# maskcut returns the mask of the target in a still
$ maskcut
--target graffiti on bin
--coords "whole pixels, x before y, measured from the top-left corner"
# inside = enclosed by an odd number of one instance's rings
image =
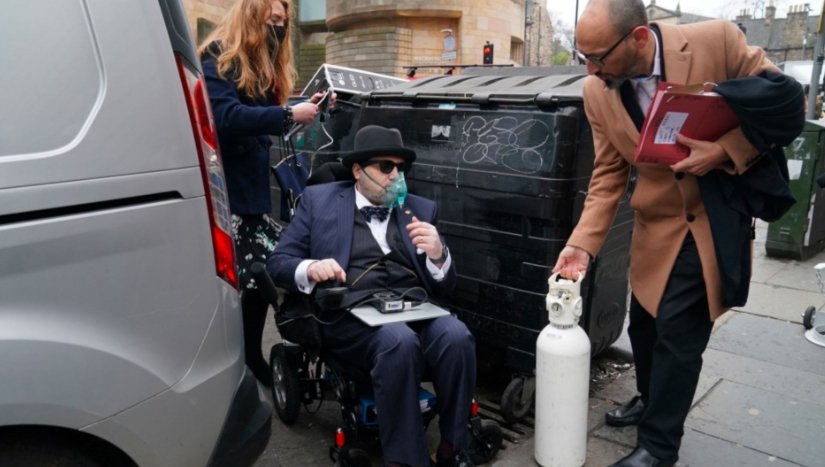
[[[539,171],[544,163],[543,156],[546,152],[543,148],[550,138],[550,130],[549,125],[536,119],[531,119],[520,121],[514,117],[509,117],[486,118],[482,116],[474,116],[465,121],[462,130],[461,152],[463,162],[470,164],[483,164],[502,165],[514,171],[525,174],[533,174]]]

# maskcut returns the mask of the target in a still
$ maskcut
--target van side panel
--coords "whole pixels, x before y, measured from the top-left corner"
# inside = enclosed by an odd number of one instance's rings
[[[0,263],[10,267],[0,269],[0,369],[6,381],[0,391],[0,424],[40,422],[30,408],[38,405],[82,408],[99,420],[147,399],[177,383],[190,368],[213,317],[218,299],[217,287],[204,288],[201,283],[214,283],[214,259],[202,253],[210,251],[211,244],[203,199],[176,200],[0,225]],[[14,419],[15,411],[3,405],[28,406],[24,419]],[[41,415],[46,419],[51,416],[47,411]],[[80,420],[67,425],[77,427]]]
[[[137,464],[143,467],[174,467],[186,465],[199,466],[207,465],[215,444],[215,437],[211,427],[221,427],[228,411],[226,392],[227,387],[235,388],[245,368],[241,351],[228,351],[233,348],[233,337],[242,332],[237,317],[237,293],[221,280],[215,278],[216,290],[221,290],[233,306],[220,307],[193,367],[178,384],[150,399],[115,416],[84,428],[85,432],[99,436],[112,442],[130,454]],[[215,368],[227,369],[219,372]]]
[[[179,76],[163,19],[156,1],[72,0],[15,0],[0,16],[0,39],[5,44],[25,44],[17,47],[0,46],[0,62],[9,73],[4,73],[4,85],[0,87],[0,101],[6,111],[0,111],[0,189],[99,178],[198,166],[193,137]]]

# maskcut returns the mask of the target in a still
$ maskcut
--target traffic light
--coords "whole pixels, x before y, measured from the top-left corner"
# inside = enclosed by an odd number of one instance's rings
[[[483,64],[493,64],[494,44],[487,41],[483,48]]]

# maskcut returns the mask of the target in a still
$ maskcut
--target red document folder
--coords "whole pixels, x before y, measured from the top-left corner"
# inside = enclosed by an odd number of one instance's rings
[[[665,85],[660,86],[653,100],[642,128],[640,139],[633,160],[638,163],[653,163],[671,165],[689,156],[690,149],[675,142],[677,133],[702,141],[714,141],[740,124],[738,118],[722,96],[709,90],[713,86],[704,84],[683,86]]]

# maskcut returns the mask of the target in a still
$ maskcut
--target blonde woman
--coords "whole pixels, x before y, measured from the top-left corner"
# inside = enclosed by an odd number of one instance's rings
[[[246,363],[264,385],[271,386],[271,375],[261,352],[261,339],[268,305],[256,288],[250,269],[253,261],[264,261],[278,242],[282,228],[270,216],[271,210],[269,160],[270,135],[285,134],[294,123],[309,124],[320,110],[316,104],[323,96],[320,92],[308,101],[290,107],[286,105],[294,87],[296,74],[294,67],[290,30],[294,15],[292,0],[238,0],[199,49],[222,154],[232,217],[239,277],[241,282]]]

